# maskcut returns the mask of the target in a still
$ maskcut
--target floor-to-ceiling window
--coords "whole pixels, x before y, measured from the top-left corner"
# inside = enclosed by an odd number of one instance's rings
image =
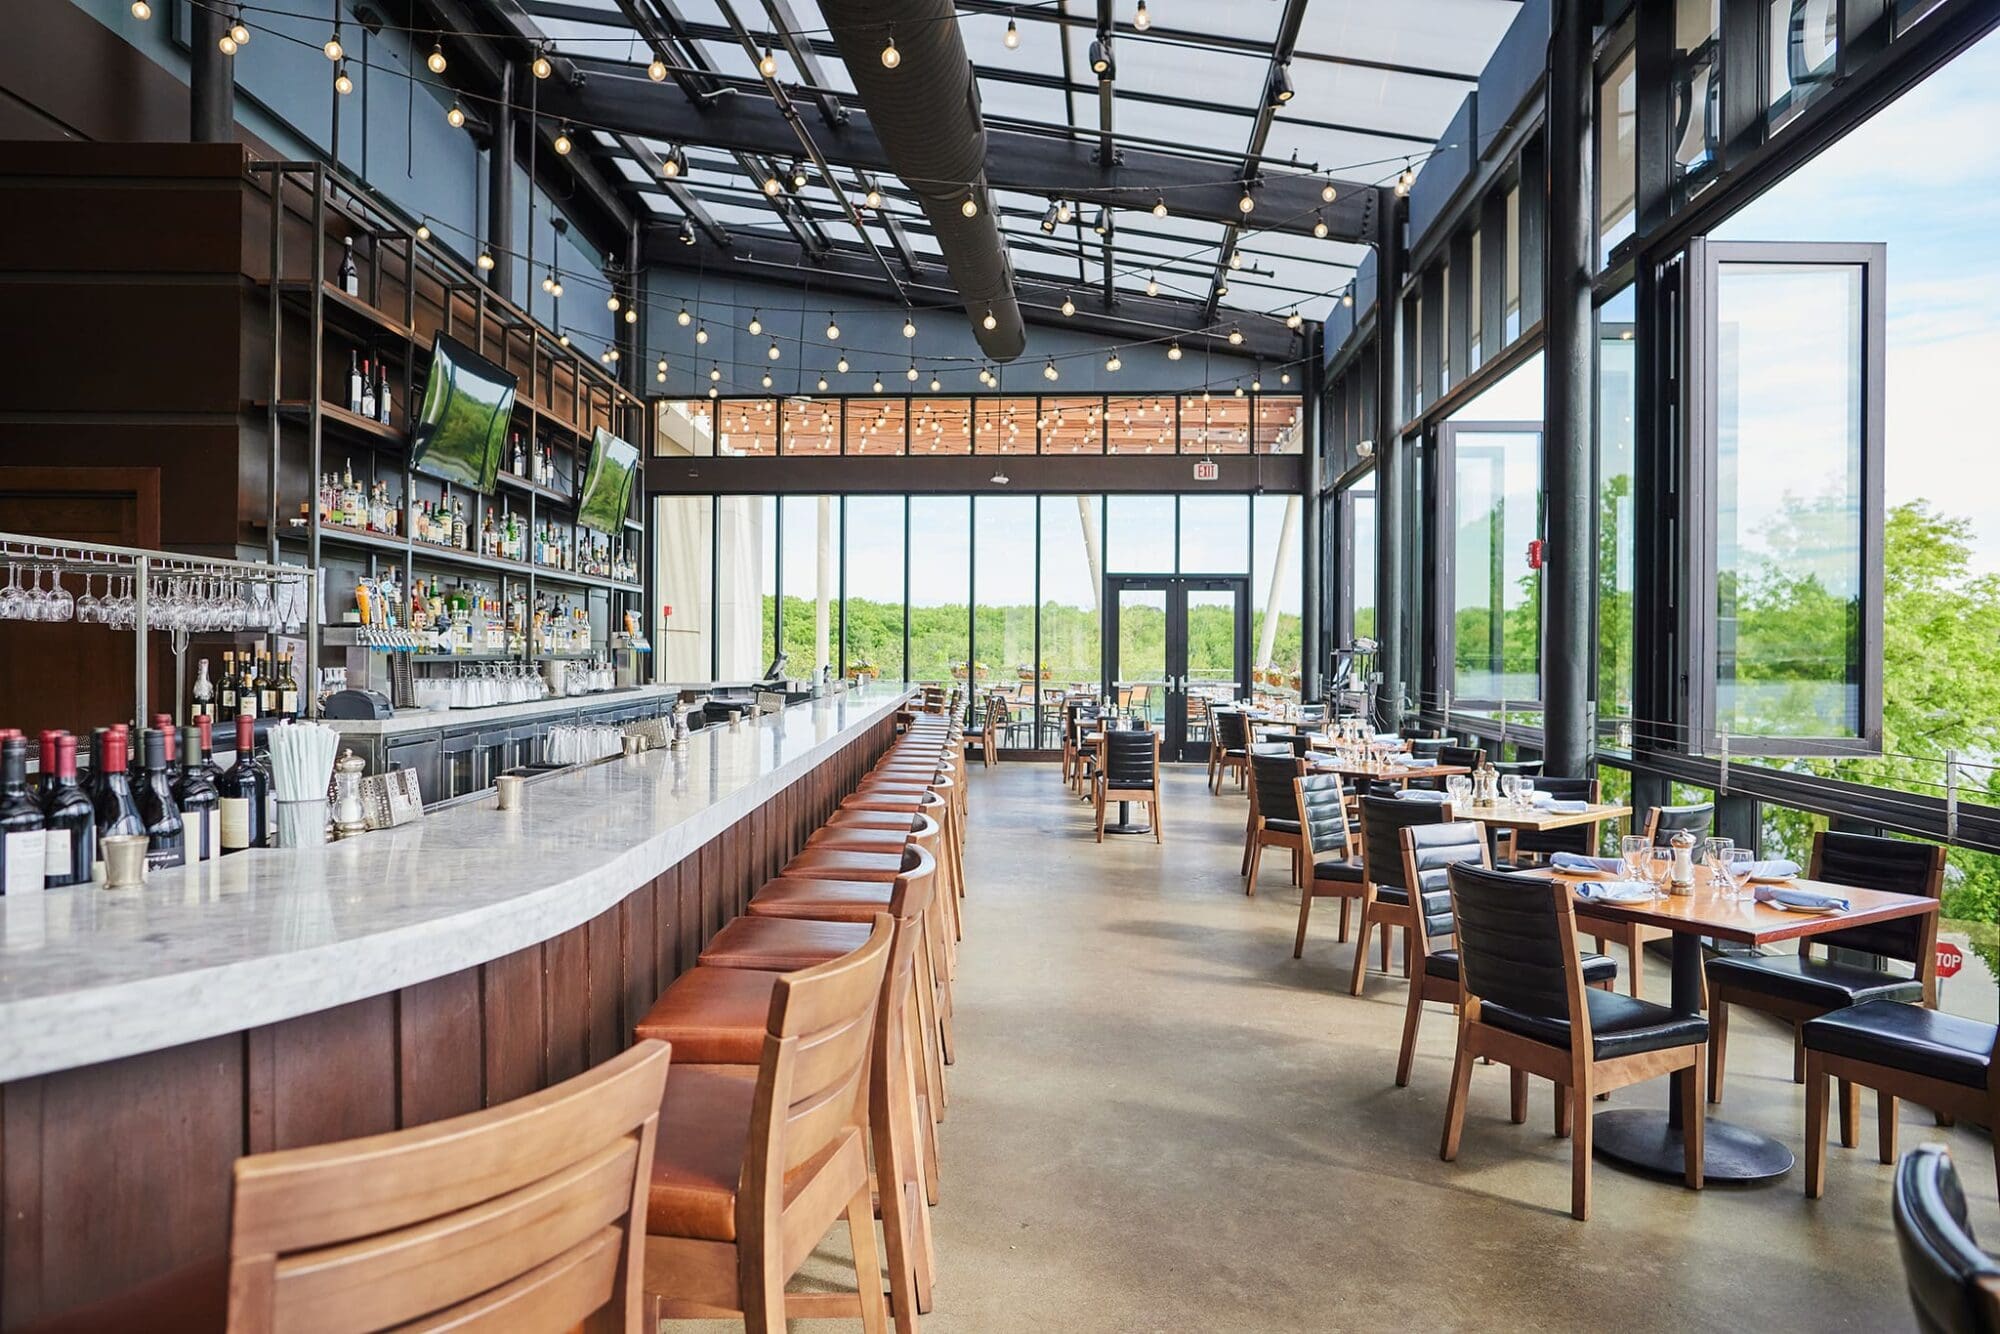
[[[1600,748],[1629,749],[1635,675],[1634,606],[1634,400],[1635,378],[1633,295],[1629,287],[1598,306],[1596,582],[1596,703]]]
[[[757,681],[776,653],[778,501],[773,496],[721,496],[716,501],[718,567],[715,580],[715,677],[724,681]],[[793,669],[802,673],[812,665],[803,658],[794,660]]]
[[[789,673],[795,676],[817,675],[825,666],[837,667],[839,592],[837,571],[840,546],[839,500],[830,496],[785,496],[782,502],[783,545],[782,568],[783,589],[782,632]]]
[[[845,658],[847,672],[866,669],[887,680],[906,679],[904,656],[905,614],[905,499],[900,496],[848,496],[844,500]]]
[[[1006,694],[1010,701],[1001,744],[1011,747],[1026,745],[1034,724],[1033,715],[1039,675],[1035,651],[1036,591],[1036,498],[1027,496],[981,496],[975,499],[973,568],[974,578],[974,654],[985,667],[980,686],[987,694]]]
[[[1252,668],[1265,674],[1266,683],[1297,691],[1303,667],[1301,561],[1302,499],[1296,495],[1265,495],[1254,496],[1254,549],[1251,567],[1252,625]]]
[[[1100,607],[1103,585],[1104,497],[1047,495],[1038,498],[1041,529],[1038,623],[1044,678],[1052,690],[1096,686],[1102,675],[1102,627]],[[1045,740],[1050,734],[1049,720],[1042,720]]]
[[[654,500],[650,530],[654,543],[655,567],[653,638],[655,679],[662,682],[700,682],[714,675],[712,660],[713,631],[712,608],[717,591],[712,548],[714,496],[660,496]]]
[[[970,497],[962,496],[914,496],[909,499],[909,609],[910,679],[925,682],[971,681],[969,604],[971,568]]]

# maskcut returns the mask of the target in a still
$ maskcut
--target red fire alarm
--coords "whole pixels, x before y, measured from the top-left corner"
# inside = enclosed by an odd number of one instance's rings
[[[1546,545],[1542,539],[1533,539],[1528,543],[1526,552],[1528,568],[1537,571],[1543,568],[1546,555]]]
[[[671,604],[663,604],[662,613],[663,618],[670,618],[673,613],[673,609]]]

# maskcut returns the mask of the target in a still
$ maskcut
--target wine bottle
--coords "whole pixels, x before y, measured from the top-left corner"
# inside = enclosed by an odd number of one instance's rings
[[[350,348],[350,368],[348,373],[347,408],[349,412],[360,413],[362,397],[362,375],[357,351]]]
[[[277,685],[272,675],[269,653],[261,647],[257,652],[257,665],[253,686],[258,704],[258,714],[268,718],[276,718],[278,714]]]
[[[192,706],[190,716],[194,719],[213,717],[215,691],[209,676],[209,659],[203,658],[198,660],[196,679],[192,688]]]
[[[219,794],[212,779],[206,757],[208,746],[207,727],[203,726],[188,735],[182,776],[173,791],[174,800],[180,810],[185,832],[186,860],[191,863],[210,861],[221,855]]]
[[[374,419],[377,413],[377,399],[374,375],[369,360],[364,357],[361,362],[361,371],[362,387],[358,411],[361,416]]]
[[[199,719],[197,723],[197,732],[202,756],[201,767],[208,781],[213,784],[219,780],[221,769],[214,757],[214,743],[212,719]]]
[[[385,363],[377,362],[377,383],[375,391],[375,420],[386,425],[391,421],[391,402],[390,387]]]
[[[284,657],[284,665],[278,681],[278,716],[295,722],[299,715],[299,692],[291,653],[287,652]]]
[[[77,739],[64,733],[57,738],[55,764],[43,806],[45,850],[45,885],[50,888],[89,883],[96,858],[96,829],[91,802],[77,783]]]
[[[54,782],[57,753],[57,741],[63,733],[58,729],[44,729],[40,734],[39,760],[36,777],[31,786],[31,791],[38,801],[44,799]]]
[[[146,832],[127,772],[127,732],[115,727],[102,736],[102,772],[93,801],[96,830],[96,845],[93,866],[93,879],[103,880],[103,843],[111,835],[142,834]]]
[[[165,761],[169,787],[178,782],[181,772],[179,759],[178,730],[174,727],[170,714],[162,713],[154,715],[154,727],[162,733],[165,740]]]
[[[358,268],[355,260],[352,236],[343,238],[343,254],[337,271],[341,288],[348,296],[359,296]]]
[[[225,854],[263,845],[267,840],[266,800],[268,781],[254,755],[254,721],[246,715],[237,718],[237,738],[234,762],[218,783],[221,847]]]
[[[43,811],[27,788],[26,762],[28,743],[24,737],[10,736],[0,746],[0,894],[11,895],[42,891],[46,870]]]
[[[185,860],[185,829],[172,793],[172,784],[168,769],[165,731],[150,727],[143,732],[144,775],[135,792],[137,808],[148,838],[147,865],[149,870],[181,866]]]

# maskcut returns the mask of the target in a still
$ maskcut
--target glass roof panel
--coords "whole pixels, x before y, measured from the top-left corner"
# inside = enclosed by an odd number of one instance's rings
[[[1239,106],[1254,106],[1261,94],[1268,67],[1268,57],[1182,44],[1120,40],[1115,48],[1118,91],[1138,91],[1178,97],[1209,98]],[[1232,5],[1204,6],[1204,10],[1227,11]],[[1078,68],[1088,74],[1087,64]]]
[[[1382,70],[1295,60],[1290,71],[1297,95],[1276,114],[1279,122],[1295,119],[1342,124],[1435,138],[1447,125],[1469,89],[1464,84],[1453,81],[1410,76]]]
[[[1066,106],[1064,94],[1059,88],[1026,84],[991,78],[980,78],[979,85],[982,110],[985,116],[1035,122],[1058,126],[1066,124]]]
[[[1375,0],[1313,0],[1305,9],[1298,48],[1303,53],[1327,53],[1476,75],[1516,15],[1519,7],[1485,0],[1405,0],[1390,6]],[[1308,61],[1297,60],[1292,68],[1295,77]]]

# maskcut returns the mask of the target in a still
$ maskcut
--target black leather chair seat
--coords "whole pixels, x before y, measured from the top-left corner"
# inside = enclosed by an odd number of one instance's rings
[[[1146,790],[1151,788],[1153,784],[1150,778],[1140,779],[1120,779],[1115,777],[1106,779],[1105,787],[1110,791],[1125,790]]]
[[[1585,982],[1590,984],[1616,982],[1617,964],[1613,957],[1585,951],[1580,957]],[[1447,949],[1429,952],[1426,956],[1425,970],[1428,975],[1448,980],[1456,980],[1459,975],[1459,956],[1457,950]]]
[[[1359,863],[1333,860],[1315,862],[1313,870],[1313,879],[1355,884],[1363,883],[1363,868]]]
[[[1806,1048],[1977,1088],[1985,1085],[1995,1033],[1995,1026],[1898,1001],[1872,1000],[1808,1020],[1802,1028]]]
[[[1383,885],[1378,885],[1375,894],[1377,900],[1383,903],[1397,905],[1407,905],[1410,901],[1408,892],[1405,888]]]
[[[1710,985],[1724,985],[1761,995],[1810,1003],[1828,1011],[1871,1000],[1921,1001],[1923,993],[1922,981],[1864,967],[1819,959],[1803,960],[1797,955],[1774,956],[1720,956],[1707,961]]]
[[[1298,820],[1278,819],[1264,819],[1264,827],[1273,832],[1289,834],[1297,834],[1301,832],[1301,824]]]
[[[1593,1059],[1603,1060],[1707,1041],[1708,1021],[1700,1015],[1679,1015],[1667,1007],[1617,993],[1590,988],[1584,992],[1593,1030]],[[1569,1046],[1571,1027],[1568,1021],[1539,1017],[1490,1002],[1483,1004],[1480,1017],[1494,1026],[1565,1050]]]

